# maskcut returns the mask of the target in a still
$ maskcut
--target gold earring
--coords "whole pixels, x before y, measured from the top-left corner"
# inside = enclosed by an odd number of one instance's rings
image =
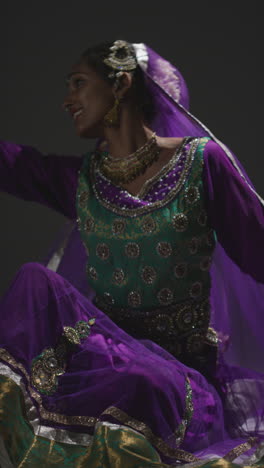
[[[113,106],[107,113],[104,117],[103,122],[105,126],[110,127],[118,127],[120,122],[120,100],[116,97],[115,96],[115,101]]]

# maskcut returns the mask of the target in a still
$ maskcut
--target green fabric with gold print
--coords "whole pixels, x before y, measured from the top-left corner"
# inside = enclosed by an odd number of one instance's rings
[[[84,192],[89,194],[87,201],[77,203],[82,239],[89,251],[89,262],[87,270],[90,283],[98,295],[111,297],[116,307],[139,307],[143,309],[158,307],[174,302],[179,302],[193,295],[195,297],[209,290],[210,282],[206,260],[210,258],[214,245],[214,240],[211,235],[211,231],[205,221],[202,179],[203,149],[208,139],[200,139],[190,171],[183,187],[176,198],[169,203],[150,213],[130,217],[128,211],[124,210],[124,217],[120,216],[101,205],[94,195],[89,176],[89,166],[90,154],[85,159],[80,174],[77,200],[82,200]],[[172,298],[169,294],[158,294],[165,288],[172,292]],[[201,283],[202,291],[197,287],[192,290],[192,286],[197,282]],[[133,297],[128,295],[134,291],[140,296]]]
[[[178,348],[172,353],[179,356],[184,346],[190,354],[199,347],[207,333],[210,319],[209,303],[210,279],[209,271],[211,259],[215,244],[215,234],[209,225],[204,207],[204,196],[202,179],[203,159],[203,151],[208,138],[194,138],[189,146],[181,174],[173,188],[174,197],[168,201],[169,192],[162,201],[155,203],[155,210],[151,210],[149,205],[137,211],[129,208],[117,211],[115,206],[107,206],[98,199],[98,192],[94,183],[94,171],[98,169],[95,155],[87,154],[80,172],[77,194],[77,204],[79,227],[83,242],[89,254],[87,268],[88,280],[96,294],[96,304],[122,327],[135,336],[140,338],[127,313],[125,322],[120,311],[124,309],[136,312],[157,311],[155,319],[141,321],[142,337],[149,338],[164,346],[159,334],[164,337],[171,334],[187,337],[183,346],[177,341]],[[168,166],[168,174],[173,168],[171,161]],[[167,350],[171,346],[168,341]],[[175,339],[173,345],[175,349]]]

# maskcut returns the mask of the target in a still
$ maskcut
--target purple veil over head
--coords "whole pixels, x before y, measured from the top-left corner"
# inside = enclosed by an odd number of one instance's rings
[[[264,347],[263,330],[264,304],[264,284],[259,283],[248,275],[241,271],[237,265],[232,261],[219,242],[217,242],[210,271],[212,280],[211,298],[212,312],[211,324],[226,340],[225,360],[230,364],[264,372]],[[259,203],[264,204],[263,200],[255,191],[253,186],[236,156],[220,141],[214,136],[208,128],[189,112],[189,96],[186,84],[180,72],[169,62],[143,43],[133,44],[139,66],[143,71],[146,85],[153,97],[156,111],[151,127],[159,136],[170,137],[177,137],[192,136],[197,137],[208,136],[219,144],[240,175],[243,181],[254,194]],[[63,242],[59,239],[57,245],[52,248],[45,263],[50,268],[56,271],[71,281],[74,286],[91,299],[93,292],[88,285],[85,272],[86,254],[76,224],[69,222],[63,232]]]

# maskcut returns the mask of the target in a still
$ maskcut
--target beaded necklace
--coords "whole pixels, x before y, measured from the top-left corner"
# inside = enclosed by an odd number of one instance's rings
[[[100,163],[100,169],[104,176],[110,179],[114,184],[126,184],[132,181],[141,174],[144,174],[147,168],[155,161],[156,162],[161,151],[157,144],[155,131],[147,142],[133,153],[124,158],[114,158],[108,153],[103,156]]]

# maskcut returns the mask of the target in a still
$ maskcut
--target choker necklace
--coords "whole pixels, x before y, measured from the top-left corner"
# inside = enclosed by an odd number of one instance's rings
[[[161,150],[157,145],[156,134],[155,131],[147,142],[133,153],[123,158],[114,158],[108,153],[103,156],[99,164],[101,172],[114,183],[119,184],[119,183],[126,184],[132,181],[141,174],[143,174],[152,163],[157,160]]]

